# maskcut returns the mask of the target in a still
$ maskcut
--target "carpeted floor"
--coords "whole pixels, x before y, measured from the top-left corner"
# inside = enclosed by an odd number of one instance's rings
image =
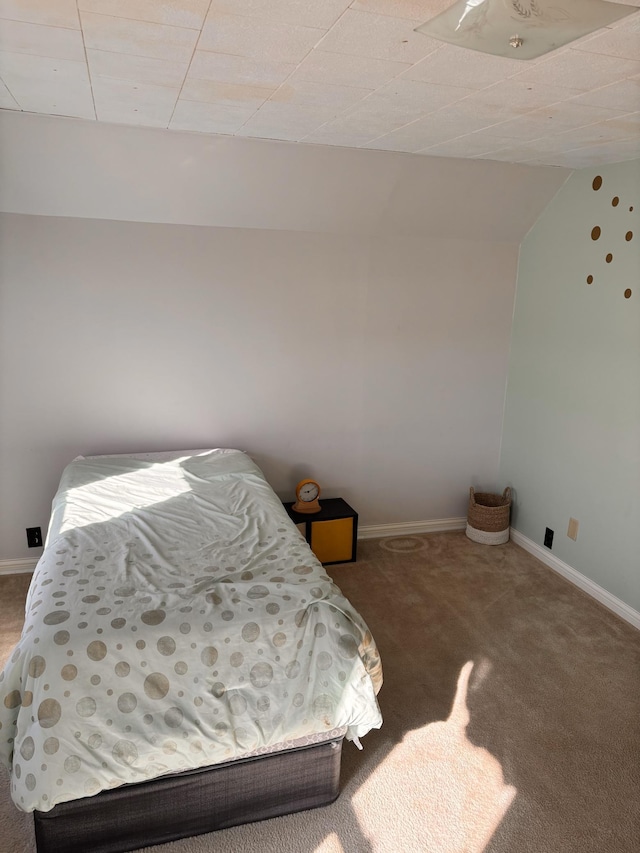
[[[637,853],[640,834],[640,633],[511,543],[496,548],[472,543],[461,532],[361,542],[358,563],[330,568],[332,576],[366,619],[380,647],[386,679],[379,699],[385,720],[382,730],[366,735],[363,753],[346,743],[343,751],[342,792],[337,802],[329,807],[152,848],[159,853],[402,853]],[[28,576],[0,577],[0,662],[7,657],[19,634]],[[0,770],[0,849],[5,853],[32,853],[35,849],[30,819],[12,807],[4,770]]]

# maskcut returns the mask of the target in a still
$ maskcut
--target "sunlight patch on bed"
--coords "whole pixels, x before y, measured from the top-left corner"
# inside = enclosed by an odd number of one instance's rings
[[[57,532],[61,534],[80,527],[110,521],[132,511],[151,507],[190,491],[191,489],[177,458],[174,464],[158,463],[148,465],[143,469],[110,476],[67,490],[64,514]]]
[[[375,849],[389,849],[392,842],[398,850],[427,850],[431,853],[483,853],[518,792],[514,787],[505,783],[500,762],[485,749],[474,745],[465,735],[470,716],[466,701],[469,677],[473,668],[473,662],[467,662],[461,670],[451,713],[446,721],[432,723],[408,733],[377,768],[353,797],[352,805],[356,814],[369,829]],[[401,796],[404,800],[402,814],[415,815],[415,824],[410,819],[400,826],[396,821],[393,804]]]

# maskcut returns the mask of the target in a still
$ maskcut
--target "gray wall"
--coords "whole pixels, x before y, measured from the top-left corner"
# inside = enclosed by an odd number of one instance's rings
[[[50,502],[63,466],[77,454],[230,445],[250,450],[282,497],[290,497],[296,481],[307,474],[319,478],[326,496],[343,495],[360,511],[363,525],[463,516],[469,482],[491,488],[496,482],[518,243],[568,174],[563,170],[188,134],[5,112],[0,118],[0,310],[0,560],[38,555],[26,549],[24,527],[47,524]]]
[[[77,454],[229,445],[250,451],[282,497],[290,497],[296,481],[307,474],[318,478],[328,495],[342,495],[360,511],[363,525],[464,515],[468,483],[495,484],[517,257],[517,245],[417,238],[368,238],[286,232],[125,223],[95,220],[5,215],[0,217],[0,385],[2,396],[0,420],[0,560],[27,556],[24,527],[47,524],[50,502],[64,465]]]
[[[639,161],[577,171],[548,206],[521,247],[504,425],[500,477],[516,489],[514,527],[541,546],[547,526],[555,531],[553,554],[635,609],[640,610],[640,167]],[[580,522],[577,542],[566,536],[570,516]],[[590,233],[596,225],[602,230],[599,239],[593,240]],[[603,178],[601,189],[592,189],[596,174]],[[632,289],[632,297],[625,299],[625,289]]]

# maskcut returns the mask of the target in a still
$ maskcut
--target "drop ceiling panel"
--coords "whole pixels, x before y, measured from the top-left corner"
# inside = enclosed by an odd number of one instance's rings
[[[212,0],[211,5],[210,15],[215,15],[219,13],[234,14],[251,17],[256,17],[280,23],[304,26],[326,30],[330,28],[335,22],[350,5],[350,0],[323,0],[323,2],[309,2],[309,0]]]
[[[127,54],[177,61],[190,59],[198,37],[197,30],[87,12],[80,12],[86,47]]]
[[[9,91],[4,83],[0,82],[0,109],[18,110],[19,106]]]
[[[30,112],[94,119],[95,113],[86,63],[17,53],[1,52],[0,57],[0,76],[21,109]]]
[[[277,87],[246,84],[214,82],[191,77],[185,82],[181,95],[181,101],[189,102],[193,101],[239,107],[249,111],[247,118],[271,96],[275,93]]]
[[[335,113],[331,108],[321,107],[307,107],[296,104],[280,103],[269,101],[262,106],[237,133],[237,135],[281,140],[298,141],[331,119]]]
[[[640,104],[640,75],[583,93],[573,99],[573,102],[608,107],[632,110]]]
[[[76,0],[25,0],[0,0],[0,19],[21,21],[76,29],[80,29]]]
[[[176,107],[169,125],[171,129],[204,132],[219,134],[236,134],[255,112],[254,106],[242,106],[236,103],[209,103],[197,101],[180,100]]]
[[[636,61],[640,60],[640,31],[632,32],[621,28],[617,28],[583,41],[576,49],[591,53],[599,54],[628,59]]]
[[[87,60],[91,76],[100,76],[179,88],[183,84],[189,65],[187,60],[173,61],[129,54],[125,54],[87,48]]]
[[[376,89],[411,68],[410,64],[401,62],[329,52],[319,47],[310,52],[296,70],[296,75],[301,79],[313,82],[350,86],[358,88]]]
[[[412,64],[419,61],[439,47],[441,43],[414,32],[415,21],[351,10],[347,10],[322,41],[323,50],[358,56],[404,62]]]
[[[200,36],[199,49],[225,54],[230,54],[274,62],[297,63],[301,61],[326,32],[321,29],[269,21],[265,19],[210,12]]]
[[[197,79],[223,83],[234,83],[276,87],[285,81],[295,70],[296,66],[290,63],[251,59],[246,57],[221,54],[200,50],[196,50],[191,63],[188,77]]]
[[[99,121],[130,124],[134,121],[138,125],[166,128],[170,121],[179,93],[179,89],[140,82],[116,79],[116,78],[93,76],[92,85],[97,116]]]
[[[429,83],[440,83],[445,80],[451,85],[465,86],[474,89],[482,89],[499,82],[512,75],[522,71],[522,63],[516,60],[511,60],[500,57],[491,56],[452,45],[448,46],[441,45],[432,53],[405,72],[404,77]]]
[[[640,73],[640,60],[629,60],[597,53],[593,53],[580,49],[569,49],[561,54],[539,63],[523,71],[516,79],[520,81],[536,83],[556,84],[560,81],[569,88],[585,91],[607,85]]]
[[[105,15],[132,19],[136,20],[200,30],[204,21],[209,4],[209,0],[171,0],[171,2],[158,2],[158,0],[77,0],[79,10],[97,13]]]
[[[338,113],[359,102],[371,92],[371,90],[352,87],[298,80],[294,73],[271,97],[271,101],[275,103],[286,103],[299,104],[314,107],[328,107]]]
[[[66,115],[101,121],[156,126],[204,133],[255,136],[337,146],[371,148],[437,155],[545,163],[545,156],[568,163],[635,153],[634,142],[640,131],[631,116],[640,111],[640,11],[535,61],[500,58],[442,43],[414,31],[416,27],[450,6],[450,0],[83,0],[0,0],[0,108]]]
[[[18,21],[4,20],[0,28],[0,51],[22,53],[84,62],[84,48],[81,30]]]

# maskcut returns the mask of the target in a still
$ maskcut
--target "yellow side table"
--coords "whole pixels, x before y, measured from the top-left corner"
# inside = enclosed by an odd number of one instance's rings
[[[311,514],[298,513],[293,508],[293,502],[283,503],[287,513],[303,535],[318,559],[325,565],[356,561],[358,513],[341,498],[320,499],[321,511]]]

